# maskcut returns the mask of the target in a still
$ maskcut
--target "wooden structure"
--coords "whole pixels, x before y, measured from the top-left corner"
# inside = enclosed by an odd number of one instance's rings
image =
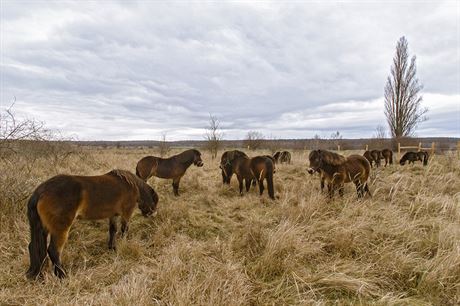
[[[401,143],[398,142],[398,158],[400,158],[401,154],[401,150],[412,149],[417,149],[417,151],[419,151],[426,150],[426,151],[430,150],[430,156],[434,155],[435,151],[435,144],[436,143],[432,142],[431,147],[422,147],[422,143],[420,141],[418,145],[419,146],[401,146]],[[459,141],[458,146],[460,143]]]

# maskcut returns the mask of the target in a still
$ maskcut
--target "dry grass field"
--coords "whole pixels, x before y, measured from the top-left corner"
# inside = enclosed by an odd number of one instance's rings
[[[77,221],[72,228],[68,242],[63,253],[63,264],[68,273],[68,279],[58,280],[52,273],[48,262],[43,281],[27,281],[29,227],[26,216],[26,200],[39,183],[58,173],[93,175],[105,173],[114,168],[133,170],[140,157],[157,153],[148,149],[82,148],[75,154],[59,159],[46,154],[42,156],[22,155],[0,162],[0,305],[191,305],[310,305],[346,304],[409,305],[455,305],[460,303],[460,161],[455,154],[436,155],[426,168],[419,164],[402,167],[398,165],[372,171],[370,187],[374,197],[358,201],[353,185],[347,185],[344,197],[331,200],[319,192],[319,177],[306,174],[307,152],[293,152],[293,164],[278,166],[275,178],[276,201],[270,201],[266,193],[260,198],[255,188],[241,198],[238,194],[236,177],[232,179],[231,187],[223,186],[218,161],[203,152],[204,168],[190,167],[181,183],[181,197],[173,197],[171,182],[155,178],[148,181],[160,195],[158,214],[151,218],[143,218],[138,210],[131,220],[128,238],[118,240],[117,252],[107,250],[108,221]],[[268,152],[248,152],[251,156]]]

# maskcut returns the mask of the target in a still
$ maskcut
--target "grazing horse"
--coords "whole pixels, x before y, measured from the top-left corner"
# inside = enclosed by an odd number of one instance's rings
[[[380,160],[384,158],[381,152],[382,151],[376,150],[372,150],[370,153],[375,163],[376,167],[380,167],[381,163],[380,164]]]
[[[372,168],[374,160],[373,155],[372,157],[371,151],[365,151],[363,155],[368,161],[370,164],[371,168]]]
[[[315,150],[310,153],[309,158],[311,171],[323,172],[320,173],[325,175],[325,179],[328,183],[329,194],[332,198],[335,189],[339,189],[339,194],[343,196],[344,183],[353,182],[356,186],[358,197],[364,196],[365,192],[371,196],[367,182],[370,172],[370,165],[367,159],[359,155],[352,155],[345,158],[344,156],[331,152],[323,150]]]
[[[117,216],[121,216],[121,232],[124,236],[128,229],[128,222],[137,205],[144,216],[149,216],[155,211],[158,201],[158,195],[150,186],[130,172],[122,170],[113,170],[106,174],[97,176],[81,176],[59,175],[52,178],[39,185],[29,199],[27,212],[32,240],[29,244],[30,266],[26,274],[28,278],[35,279],[41,272],[47,253],[53,263],[55,275],[62,278],[67,275],[62,267],[60,258],[64,246],[67,240],[70,228],[77,217],[90,220],[109,219],[109,249],[115,249],[115,235],[117,231]],[[49,246],[47,245],[48,235],[51,236]]]
[[[232,170],[237,176],[239,184],[239,191],[242,196],[243,192],[243,181],[245,184],[246,192],[248,192],[253,181],[257,180],[259,187],[260,195],[262,195],[264,190],[264,186],[263,184],[264,178],[267,182],[268,193],[270,198],[274,199],[273,174],[275,172],[273,158],[268,156],[257,156],[251,159],[246,156],[239,156],[231,160]]]
[[[234,172],[233,173],[232,161],[236,158],[241,156],[248,157],[244,152],[238,150],[234,150],[232,151],[227,151],[222,154],[221,158],[221,162],[219,168],[221,169],[223,182],[225,184],[230,184],[231,178]]]
[[[277,151],[273,156],[275,163],[286,163],[290,164],[291,160],[291,153],[287,151]]]
[[[145,181],[152,176],[167,179],[173,179],[173,183],[172,183],[174,195],[178,197],[179,184],[181,179],[189,167],[193,164],[198,167],[202,167],[203,163],[201,157],[201,153],[197,150],[191,149],[165,159],[153,156],[147,156],[143,158],[137,163],[136,170],[136,175]]]
[[[411,152],[406,152],[400,160],[400,166],[405,165],[405,164],[407,160],[410,165],[410,163],[414,164],[416,160],[417,161],[421,161],[425,167],[428,163],[428,153],[425,151],[415,152],[409,151]]]
[[[385,160],[385,168],[388,164],[392,165],[393,163],[393,152],[389,149],[383,149],[381,152],[381,154]]]

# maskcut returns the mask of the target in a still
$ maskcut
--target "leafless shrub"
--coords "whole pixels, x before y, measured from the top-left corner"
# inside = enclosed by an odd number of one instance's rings
[[[342,141],[341,141],[343,137],[342,136],[339,131],[335,131],[337,132],[331,134],[330,138],[334,147],[334,149],[338,149],[338,147],[342,145]]]
[[[160,141],[158,147],[160,157],[164,157],[168,155],[171,150],[169,142],[166,140],[167,135],[165,131],[164,133],[162,133]]]
[[[208,127],[206,129],[205,140],[206,138],[206,148],[210,151],[212,159],[215,159],[217,155],[218,151],[221,146],[221,141],[223,138],[223,133],[221,132],[219,120],[214,116],[210,114],[209,117]]]
[[[255,150],[261,148],[264,142],[264,138],[265,139],[263,134],[257,131],[249,131],[246,136],[243,143],[244,143],[244,146],[251,150]]]

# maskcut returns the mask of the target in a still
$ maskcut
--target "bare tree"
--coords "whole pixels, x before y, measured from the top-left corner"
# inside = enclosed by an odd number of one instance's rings
[[[246,136],[245,141],[244,139],[244,144],[247,148],[251,150],[255,150],[261,148],[264,142],[264,138],[263,134],[257,131],[249,131]]]
[[[393,59],[393,63],[390,76],[388,76],[384,91],[385,107],[385,113],[391,134],[395,138],[410,136],[414,133],[416,126],[420,123],[426,120],[425,114],[428,110],[425,108],[421,109],[422,96],[419,94],[423,87],[419,82],[416,76],[416,56],[412,57],[409,64],[408,43],[405,37],[401,37],[398,42],[396,48],[396,53]]]
[[[207,126],[206,131],[205,138],[207,142],[206,145],[207,148],[210,152],[213,160],[215,157],[216,159],[218,151],[221,145],[221,141],[223,137],[223,133],[221,131],[220,127],[220,123],[216,117],[210,114],[209,117],[208,128]]]
[[[385,139],[386,137],[386,132],[385,127],[381,125],[377,125],[373,138],[378,139]]]
[[[2,112],[0,112],[0,158],[4,158],[5,155],[11,153],[16,153],[17,145],[20,141],[31,140],[44,140],[49,132],[44,127],[44,123],[29,119],[17,120],[17,119],[13,111],[14,101],[9,108]]]
[[[170,145],[168,141],[166,139],[167,133],[165,132],[163,132],[160,139],[158,148],[159,150],[160,157],[165,157],[170,151]]]
[[[341,145],[341,141],[343,137],[342,136],[339,131],[335,131],[337,132],[331,134],[330,138],[332,141],[335,147],[334,149],[339,147]]]

